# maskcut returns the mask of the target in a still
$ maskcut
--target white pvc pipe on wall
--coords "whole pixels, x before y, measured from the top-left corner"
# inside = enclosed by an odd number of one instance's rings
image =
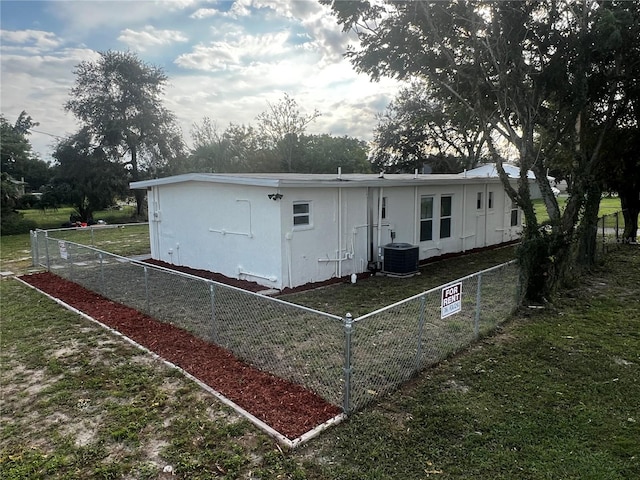
[[[383,195],[384,191],[383,187],[379,187],[378,206],[378,210],[377,243],[377,250],[378,252],[377,257],[377,261],[379,267],[380,265],[382,248],[381,244],[382,230],[381,232],[382,226],[382,217]]]

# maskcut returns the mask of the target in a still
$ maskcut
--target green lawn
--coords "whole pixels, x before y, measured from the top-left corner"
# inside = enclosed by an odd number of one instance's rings
[[[52,209],[46,211],[38,209],[22,210],[21,212],[25,218],[36,222],[38,228],[45,229],[61,228],[64,223],[69,222],[70,218],[74,211],[73,207],[62,207],[54,210]],[[94,212],[94,221],[103,220],[109,224],[114,224],[127,223],[131,222],[135,212],[135,206],[126,205],[119,210],[106,210]]]
[[[603,197],[601,200],[599,210],[599,216],[608,215],[621,210],[621,205],[619,197]],[[542,199],[537,199],[533,201],[537,219],[540,223],[548,220],[549,218]],[[566,203],[567,197],[565,196],[559,196],[558,199],[559,206],[562,212]]]

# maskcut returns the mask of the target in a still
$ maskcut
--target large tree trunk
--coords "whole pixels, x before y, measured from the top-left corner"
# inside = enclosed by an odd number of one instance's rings
[[[134,191],[134,197],[136,201],[136,217],[140,219],[145,216],[146,212],[145,207],[146,192],[144,190],[136,189]],[[138,164],[137,157],[137,147],[134,143],[129,143],[129,148],[131,156],[131,177],[133,182],[139,181],[140,177]]]
[[[589,184],[587,188],[584,210],[578,229],[578,235],[576,253],[576,266],[588,268],[594,264],[596,259],[597,239],[598,215],[602,191],[597,182],[594,181]]]
[[[542,228],[535,231],[525,231],[522,241],[517,251],[517,256],[519,263],[523,298],[528,301],[536,303],[542,303],[547,302],[559,284],[563,283],[570,273],[571,265],[571,243],[567,235]]]
[[[627,243],[635,242],[637,238],[638,222],[638,217],[640,214],[640,192],[634,191],[624,191],[619,193],[625,225],[623,236],[623,241]]]

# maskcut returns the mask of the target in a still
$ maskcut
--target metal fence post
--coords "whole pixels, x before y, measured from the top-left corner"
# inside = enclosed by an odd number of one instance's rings
[[[620,242],[619,235],[619,222],[618,211],[616,211],[615,214],[615,233],[616,243],[618,243]]]
[[[104,272],[103,253],[100,251],[98,255],[99,256],[100,272],[101,290],[101,294],[106,297],[105,283]]]
[[[46,259],[46,263],[47,271],[50,271],[50,259],[49,250],[48,233],[49,232],[45,231],[45,243]]]
[[[353,330],[353,321],[351,313],[347,313],[344,319],[345,339],[344,362],[343,373],[344,371],[343,411],[347,414],[350,412],[351,394],[352,359],[351,358],[352,336]]]
[[[31,250],[32,262],[32,266],[35,267],[38,265],[38,250],[37,235],[36,231],[30,229]]]
[[[474,335],[477,340],[479,336],[479,329],[481,310],[481,305],[482,297],[481,293],[482,281],[482,275],[480,272],[478,275],[477,287],[476,302],[476,308],[474,326]]]
[[[74,276],[72,259],[71,250],[71,244],[70,244],[66,242],[67,261],[69,273],[69,280],[73,282],[74,280]]]
[[[151,314],[150,309],[149,288],[148,269],[148,267],[147,266],[143,266],[144,270],[145,290],[146,310],[147,314]]]
[[[216,322],[215,305],[215,284],[211,282],[209,284],[211,307],[211,329],[212,341],[218,345],[219,340],[218,335]]]
[[[422,353],[421,350],[422,339],[425,320],[426,299],[426,295],[422,295],[421,300],[419,319],[419,329],[418,336],[417,349],[414,370],[417,373],[420,369],[420,362]]]

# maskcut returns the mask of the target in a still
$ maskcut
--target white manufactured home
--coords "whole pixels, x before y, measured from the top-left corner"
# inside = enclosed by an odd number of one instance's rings
[[[297,174],[198,174],[194,173],[131,183],[131,189],[147,189],[152,258],[177,265],[217,272],[232,278],[254,281],[271,289],[280,290],[371,271],[379,271],[402,275],[415,272],[419,261],[432,257],[500,244],[517,239],[522,232],[520,212],[507,196],[499,179],[483,177],[466,178],[457,175]]]

